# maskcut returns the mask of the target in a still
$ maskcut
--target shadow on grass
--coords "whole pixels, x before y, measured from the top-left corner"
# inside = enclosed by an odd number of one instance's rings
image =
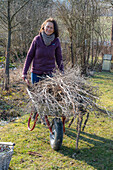
[[[81,132],[80,141],[87,143],[88,148],[83,148],[79,150],[79,153],[75,148],[75,144],[73,147],[68,147],[63,145],[61,150],[59,152],[65,156],[71,157],[72,158],[76,160],[83,161],[97,169],[104,170],[102,169],[111,170],[113,169],[113,140],[105,139],[107,138],[100,137],[94,134],[95,135],[84,132]],[[76,131],[73,129],[66,129],[66,135],[75,141],[75,143],[76,145]],[[73,151],[75,150],[75,152]]]
[[[103,80],[108,80],[113,81],[113,77],[112,79],[113,75],[113,73],[109,72],[102,72],[98,74],[93,77],[100,80],[102,79]]]

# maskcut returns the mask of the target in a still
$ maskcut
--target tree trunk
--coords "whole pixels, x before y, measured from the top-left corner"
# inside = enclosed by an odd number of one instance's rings
[[[87,66],[86,63],[86,49],[85,40],[83,43],[82,52],[83,50],[82,55],[82,62],[81,60],[82,66],[81,64],[82,69],[81,67],[82,71],[81,74],[84,75],[86,75]]]
[[[72,68],[74,65],[74,61],[73,48],[73,42],[72,35],[70,36],[71,44],[71,56]]]
[[[5,72],[5,90],[8,90],[9,88],[9,66],[10,54],[11,40],[11,26],[10,11],[10,0],[8,0],[8,37],[7,48],[6,57]]]

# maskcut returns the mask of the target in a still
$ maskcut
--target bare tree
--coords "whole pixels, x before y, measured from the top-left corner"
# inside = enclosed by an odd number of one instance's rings
[[[11,7],[14,5],[15,1],[16,0],[9,0],[5,1],[1,0],[0,3],[1,7],[0,12],[0,19],[2,28],[7,30],[8,35],[7,42],[6,60],[5,71],[5,89],[8,90],[9,86],[9,60],[10,56],[11,40],[11,36],[13,28],[14,28],[18,25],[17,24],[16,22],[13,26],[12,24],[16,15],[21,11],[21,10],[30,0],[25,1],[21,1],[22,4],[19,7],[14,13],[11,13]]]
[[[57,7],[57,15],[61,20],[65,26],[69,34],[69,37],[71,45],[70,47],[71,51],[71,57],[72,67],[75,65],[80,65],[82,74],[86,74],[88,68],[92,66],[92,69],[97,61],[97,57],[99,54],[101,50],[101,46],[99,45],[99,41],[103,41],[105,37],[105,33],[104,33],[100,23],[99,21],[102,14],[102,11],[107,11],[107,7],[102,4],[105,2],[94,0],[83,0],[85,1],[79,0],[73,0],[67,1],[65,0],[61,2],[62,1],[57,0],[57,3],[55,0],[54,4],[55,3]],[[91,57],[91,61],[90,63],[90,59]]]
[[[19,23],[19,25],[13,30],[12,39],[12,52],[14,52],[12,58],[14,55],[15,52],[16,54],[16,59],[21,59],[25,56],[27,52],[31,42],[35,35],[36,36],[39,32],[40,28],[43,21],[49,17],[50,17],[50,8],[51,8],[50,4],[50,0],[49,1],[45,0],[37,0],[33,1],[30,1],[28,5],[24,8],[23,8],[21,13],[18,13],[16,17],[15,18],[15,22]]]

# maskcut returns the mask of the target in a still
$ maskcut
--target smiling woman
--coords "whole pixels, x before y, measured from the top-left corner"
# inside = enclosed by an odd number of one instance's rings
[[[48,18],[41,26],[41,28],[38,35],[34,37],[28,52],[26,58],[23,70],[23,74],[22,76],[24,80],[27,78],[27,72],[32,62],[31,74],[31,78],[32,84],[36,83],[43,79],[43,77],[46,78],[46,75],[52,76],[53,71],[56,69],[56,62],[58,67],[58,68],[62,73],[64,70],[63,65],[61,48],[60,41],[58,37],[59,35],[57,22],[52,18]]]
[[[54,31],[54,26],[52,22],[47,22],[44,28],[44,30],[47,35],[51,35]]]

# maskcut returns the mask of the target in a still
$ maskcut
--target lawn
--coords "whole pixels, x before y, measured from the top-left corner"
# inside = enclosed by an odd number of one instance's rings
[[[36,170],[40,169],[44,170],[48,170],[52,169],[56,170],[58,169],[83,170],[112,170],[113,168],[113,118],[106,115],[97,116],[92,113],[89,118],[89,120],[84,131],[85,132],[81,132],[79,143],[79,151],[75,151],[76,136],[77,132],[76,131],[76,120],[69,129],[66,123],[66,131],[63,138],[63,143],[60,151],[55,151],[50,147],[49,136],[49,131],[47,127],[38,123],[35,128],[32,132],[27,130],[27,124],[29,115],[27,114],[19,118],[19,119],[4,126],[0,126],[0,137],[1,141],[10,141],[15,143],[14,153],[12,159],[10,163],[10,170],[17,170],[21,169]],[[94,77],[91,79],[94,84],[99,86],[99,88],[103,93],[101,97],[101,101],[106,108],[113,114],[113,102],[112,98],[113,94],[112,95],[113,88],[112,83],[113,85],[113,73],[100,72],[102,73],[96,73]],[[31,155],[30,152],[37,152],[33,155]]]
[[[92,80],[95,85],[98,86],[102,94],[101,94],[102,96],[100,97],[100,101],[103,106],[106,107],[109,112],[113,113],[113,72],[109,73],[111,72],[99,72],[101,73],[96,73],[93,79]]]

